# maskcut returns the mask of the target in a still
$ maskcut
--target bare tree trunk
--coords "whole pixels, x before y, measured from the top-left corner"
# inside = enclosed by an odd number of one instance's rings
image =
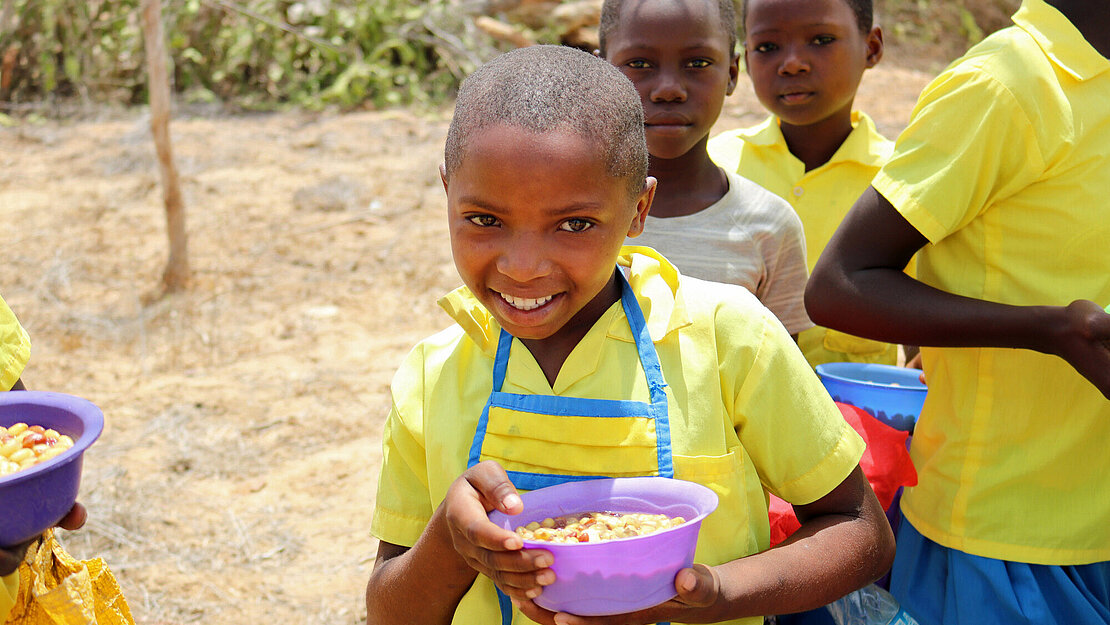
[[[142,0],[141,8],[146,57],[148,71],[151,118],[151,128],[160,168],[167,222],[167,232],[170,246],[168,260],[162,276],[163,289],[168,293],[185,289],[190,274],[187,253],[187,239],[185,225],[185,209],[180,188],[178,172],[174,163],[169,132],[170,100],[170,91],[161,14],[160,0]]]

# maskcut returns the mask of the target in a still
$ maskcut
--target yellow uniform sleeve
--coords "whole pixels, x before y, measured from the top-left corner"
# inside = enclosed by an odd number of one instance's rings
[[[969,70],[942,74],[924,90],[913,112],[910,124],[898,138],[894,155],[876,176],[872,184],[908,221],[933,243],[967,226],[989,207],[1028,187],[1045,172],[1045,155],[1041,151],[1043,131],[1059,133],[1065,129],[1055,127],[1058,122],[1029,109],[1036,104],[1020,101],[997,77],[970,64]],[[975,111],[975,123],[967,123],[967,111]]]
[[[30,357],[30,341],[28,335],[6,303],[0,297],[0,391],[10,390],[22,373]]]
[[[729,320],[729,316],[747,314],[730,305],[719,309],[716,325],[723,371],[747,372],[723,378],[723,396],[733,398],[729,409],[739,438],[756,469],[765,488],[791,504],[808,504],[828,494],[846,478],[857,465],[865,447],[862,439],[843,418],[839,410],[784,328],[769,313],[765,314],[753,359],[747,349],[731,349],[729,345],[753,344],[750,338],[728,336],[733,332],[744,332],[745,324],[738,319]]]
[[[414,544],[431,518],[433,511],[430,499],[424,433],[423,407],[424,381],[424,357],[422,348],[418,346],[408,356],[395,375],[391,385],[393,403],[384,428],[382,469],[380,473],[371,533],[382,541],[408,547]]]
[[[6,622],[8,616],[14,604],[18,592],[19,584],[19,572],[17,570],[11,574],[0,579],[0,623]]]

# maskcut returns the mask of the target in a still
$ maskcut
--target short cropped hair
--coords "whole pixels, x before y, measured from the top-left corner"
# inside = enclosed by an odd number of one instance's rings
[[[625,0],[605,0],[602,7],[599,28],[599,51],[602,57],[606,56],[607,40],[618,27],[621,10],[626,4]],[[720,21],[720,25],[728,40],[729,54],[735,56],[738,38],[734,0],[716,0]]]
[[[852,11],[856,18],[858,30],[866,36],[872,29],[874,20],[873,13],[873,0],[843,0]],[[742,23],[746,25],[748,2],[749,1],[745,0],[742,11]]]
[[[465,79],[460,88],[445,145],[445,168],[449,179],[465,157],[469,140],[485,127],[501,124],[517,127],[536,133],[569,130],[594,142],[607,167],[609,176],[627,179],[631,194],[639,194],[647,177],[648,158],[641,101],[631,81],[609,63],[581,50],[555,45],[539,45],[517,49],[498,56],[483,65]]]

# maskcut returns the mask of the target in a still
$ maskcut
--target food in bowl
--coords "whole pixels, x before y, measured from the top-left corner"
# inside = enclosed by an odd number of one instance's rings
[[[697,483],[662,477],[630,477],[586,480],[566,483],[522,493],[523,511],[516,516],[494,511],[489,514],[490,520],[503,529],[513,532],[516,527],[585,511],[614,511],[623,514],[655,514],[684,518],[684,523],[645,535],[616,540],[560,543],[523,539],[525,549],[545,549],[553,555],[551,569],[557,578],[532,601],[544,609],[586,616],[623,614],[650,607],[671,599],[676,595],[674,580],[678,571],[692,565],[701,522],[717,508],[718,499],[714,491]]]
[[[542,521],[534,521],[525,526],[518,526],[514,531],[525,540],[533,540],[562,543],[598,542],[643,536],[683,524],[685,520],[682,516],[670,517],[664,514],[600,512],[589,512],[546,518]]]
[[[7,427],[0,425],[0,476],[14,473],[22,469],[26,469],[56,457],[73,446],[73,439],[50,428],[19,422]]]
[[[7,434],[8,428],[19,423],[41,426],[44,433],[51,429],[72,439],[73,445],[52,459],[0,476],[0,545],[18,545],[33,539],[62,519],[75,503],[80,485],[84,453],[103,432],[104,418],[99,408],[85,399],[66,394],[43,391],[0,392],[0,425]]]

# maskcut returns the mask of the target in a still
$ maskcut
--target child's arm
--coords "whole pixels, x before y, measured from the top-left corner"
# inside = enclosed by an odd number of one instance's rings
[[[554,573],[548,569],[552,561],[550,553],[543,550],[523,550],[519,535],[490,523],[487,514],[495,508],[508,514],[518,514],[522,509],[522,502],[504,470],[495,462],[483,462],[469,469],[456,479],[414,546],[408,548],[384,542],[379,545],[378,556],[366,591],[367,623],[396,623],[399,615],[406,615],[406,623],[450,623],[459,602],[479,573],[487,575],[509,596],[521,600],[538,595],[542,586],[554,581]]]
[[[817,263],[806,289],[806,305],[811,318],[818,324],[877,340],[926,346],[1023,348],[1061,357],[1110,399],[1110,317],[1098,304],[1079,299],[1066,306],[1011,306],[955,295],[914,280],[901,271],[911,256],[928,242],[880,193],[870,187],[847,215]]]
[[[894,538],[884,512],[858,466],[836,489],[813,503],[794,507],[802,527],[775,548],[712,568],[699,564],[679,572],[675,580],[677,598],[655,607],[632,614],[607,617],[579,617],[566,614],[554,615],[529,601],[521,602],[522,613],[539,623],[564,625],[645,624],[667,621],[711,623],[749,616],[798,612],[825,605],[877,579],[891,566],[894,553]]]

